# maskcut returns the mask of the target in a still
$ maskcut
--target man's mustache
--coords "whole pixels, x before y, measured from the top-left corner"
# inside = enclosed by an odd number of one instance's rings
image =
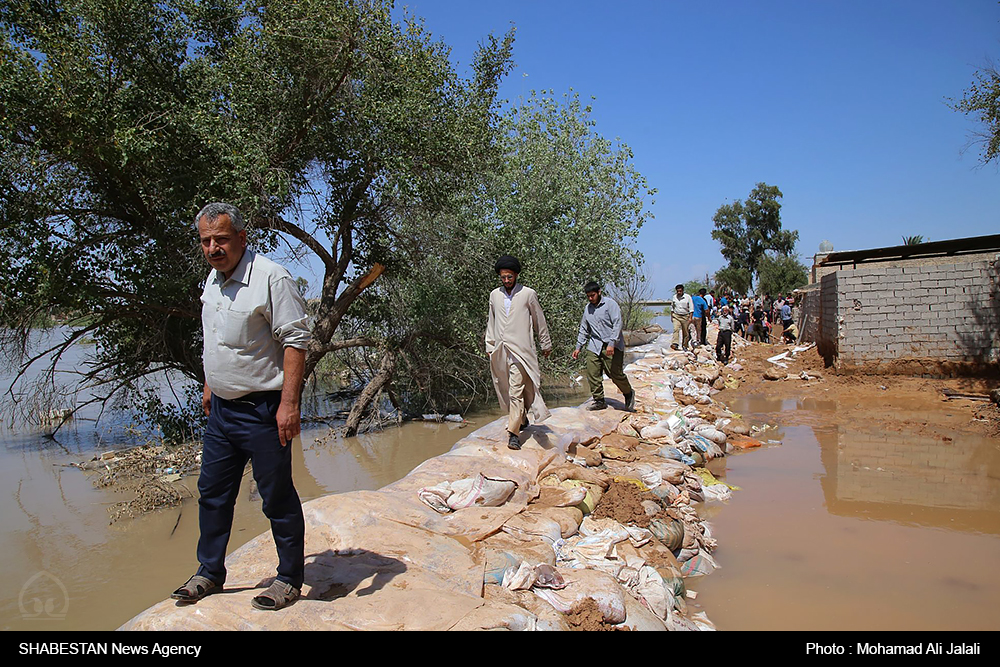
[[[209,254],[209,258],[216,259],[220,258],[225,257],[226,254],[224,250],[219,250],[217,251]]]

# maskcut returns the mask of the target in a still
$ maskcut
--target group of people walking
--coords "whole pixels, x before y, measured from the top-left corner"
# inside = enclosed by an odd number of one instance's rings
[[[534,290],[517,282],[522,267],[516,258],[506,255],[497,260],[494,268],[502,284],[490,294],[488,319],[485,340],[494,385],[500,405],[508,408],[508,448],[521,449],[520,434],[529,424],[529,412],[537,423],[550,416],[539,391],[541,377],[535,345],[535,335],[546,358],[551,354],[552,345],[544,315]],[[635,394],[623,369],[625,345],[621,309],[614,300],[604,295],[600,284],[591,281],[582,288],[587,300],[580,323],[576,346],[572,354],[574,361],[584,354],[587,379],[593,397],[588,409],[597,411],[607,407],[603,386],[603,376],[608,375],[623,394],[625,410],[634,408]]]
[[[677,284],[672,302],[671,318],[673,327],[672,349],[688,349],[707,344],[707,322],[717,319],[719,326],[719,334],[716,345],[716,358],[727,364],[731,355],[732,336],[735,332],[746,338],[760,342],[771,341],[772,324],[780,320],[782,324],[782,338],[787,342],[793,342],[797,337],[797,330],[792,318],[793,294],[774,299],[768,294],[752,298],[735,298],[727,292],[716,298],[714,290],[700,289],[696,295],[686,294],[684,285]]]

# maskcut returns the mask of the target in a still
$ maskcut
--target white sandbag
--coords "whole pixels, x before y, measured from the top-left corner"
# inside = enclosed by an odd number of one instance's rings
[[[641,429],[641,437],[645,439],[652,439],[664,437],[670,437],[673,435],[670,429],[666,425],[664,421],[662,421],[645,427]]]
[[[724,484],[717,484],[719,485],[702,486],[702,492],[706,500],[711,501],[720,501],[724,502],[730,500],[732,497],[732,491]]]
[[[654,489],[658,486],[663,483],[662,475],[659,470],[650,464],[640,464],[637,470],[639,472],[641,481],[650,489]]]
[[[701,427],[696,427],[695,432],[699,435],[719,445],[723,445],[726,443],[727,437],[722,431],[718,430],[712,426],[703,426]]]
[[[583,569],[581,570],[563,570],[559,571],[568,584],[563,590],[532,589],[534,593],[551,604],[558,610],[567,614],[577,605],[589,598],[594,600],[606,623],[617,624],[626,621],[625,594],[614,578],[605,573],[592,570]]]
[[[560,523],[528,512],[523,512],[516,515],[503,524],[501,530],[509,535],[528,542],[540,540],[554,547],[562,540]]]
[[[480,473],[476,477],[443,483],[430,487],[421,488],[418,492],[418,498],[440,513],[445,513],[474,506],[496,507],[506,503],[518,485],[512,480],[488,478]]]

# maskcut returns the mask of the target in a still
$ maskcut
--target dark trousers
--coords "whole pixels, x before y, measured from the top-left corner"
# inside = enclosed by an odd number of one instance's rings
[[[716,355],[718,360],[725,364],[728,363],[731,354],[732,330],[720,330],[717,341],[716,350]]]
[[[700,321],[700,344],[704,345],[708,344],[707,337],[707,324],[709,317],[708,311],[706,311]]]
[[[606,374],[626,397],[633,391],[629,381],[623,370],[624,351],[616,348],[612,357],[608,358],[602,348],[601,354],[596,354],[588,348],[585,352],[586,372],[592,395],[595,401],[604,401],[603,376]]]
[[[197,551],[200,567],[197,573],[221,584],[226,580],[225,558],[232,527],[234,508],[247,460],[252,462],[253,475],[263,502],[263,511],[270,521],[278,556],[277,578],[297,588],[302,587],[304,564],[304,519],[300,500],[292,482],[291,446],[282,446],[279,441],[276,417],[281,392],[260,392],[235,400],[226,400],[212,395],[210,413],[204,437],[201,472],[198,483],[200,536]]]

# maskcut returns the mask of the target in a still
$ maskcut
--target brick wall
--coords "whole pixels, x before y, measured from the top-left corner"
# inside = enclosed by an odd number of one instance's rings
[[[997,364],[1000,360],[1000,255],[978,255],[963,259],[939,258],[932,262],[899,260],[891,263],[865,264],[840,269],[821,278],[820,353],[840,366],[871,366],[906,360],[926,360],[980,364]]]

